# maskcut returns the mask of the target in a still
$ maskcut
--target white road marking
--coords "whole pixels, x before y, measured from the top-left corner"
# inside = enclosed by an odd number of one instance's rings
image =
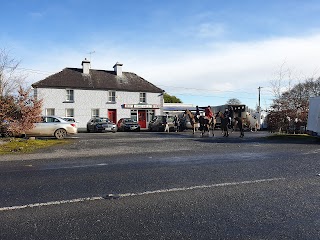
[[[251,184],[267,182],[285,180],[285,178],[273,178],[269,179],[263,179],[247,181],[222,183],[206,185],[202,185],[187,187],[178,188],[164,189],[156,190],[137,193],[128,193],[120,194],[116,195],[122,198],[136,196],[140,196],[154,194],[173,192],[186,191],[192,190],[219,187],[232,186],[246,184]],[[17,206],[4,207],[0,208],[0,212],[5,211],[23,209],[28,208],[32,208],[46,206],[59,205],[64,204],[82,202],[89,201],[93,201],[102,200],[106,198],[100,196],[98,197],[91,197],[66,200],[55,201],[40,203],[29,204]]]

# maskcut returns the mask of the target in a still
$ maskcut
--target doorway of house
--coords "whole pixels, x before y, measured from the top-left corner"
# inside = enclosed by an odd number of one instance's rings
[[[144,110],[139,110],[138,113],[138,122],[141,128],[146,128],[146,111]]]
[[[113,122],[113,123],[117,123],[117,120],[116,109],[108,109],[108,116],[109,120]]]

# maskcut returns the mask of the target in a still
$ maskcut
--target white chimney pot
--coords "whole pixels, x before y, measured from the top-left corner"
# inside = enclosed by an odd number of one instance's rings
[[[121,77],[122,75],[122,67],[124,65],[118,62],[113,66],[115,72],[117,76]]]
[[[82,61],[83,73],[84,74],[89,74],[90,66],[90,61],[85,58],[86,59]]]

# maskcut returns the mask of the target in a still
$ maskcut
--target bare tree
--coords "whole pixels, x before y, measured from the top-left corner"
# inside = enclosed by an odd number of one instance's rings
[[[280,67],[279,71],[276,74],[275,78],[270,81],[271,88],[275,98],[279,98],[281,95],[283,91],[289,91],[291,87],[293,79],[292,75],[292,71],[290,68],[286,68],[285,63],[286,65],[285,61]]]
[[[33,123],[39,121],[41,112],[42,100],[38,100],[33,97],[31,93],[31,89],[26,90],[23,86],[26,76],[19,69],[20,62],[10,56],[9,52],[5,49],[0,49],[0,121],[1,133],[5,128],[5,131],[17,134],[23,133],[26,130],[33,128]]]
[[[312,78],[306,78],[303,80],[297,78],[295,79],[298,84],[292,85],[293,77],[292,79],[291,69],[283,70],[283,65],[282,65],[279,72],[278,76],[275,80],[271,81],[271,85],[274,93],[274,97],[270,112],[268,116],[268,124],[270,128],[274,131],[286,131],[294,129],[293,132],[298,128],[306,126],[308,113],[309,102],[309,98],[315,96],[320,96],[320,78],[316,79]]]
[[[0,49],[0,96],[7,96],[12,94],[18,90],[25,80],[26,76],[23,76],[22,72],[18,69],[20,62],[10,56],[9,52],[5,49]]]
[[[226,104],[231,105],[240,105],[241,103],[242,102],[238,99],[236,98],[233,98],[229,99],[226,103]]]

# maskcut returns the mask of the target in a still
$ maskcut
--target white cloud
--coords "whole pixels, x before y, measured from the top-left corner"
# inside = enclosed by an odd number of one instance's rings
[[[111,70],[114,63],[118,61],[124,64],[123,70],[133,72],[166,90],[183,97],[185,102],[188,103],[188,91],[195,95],[199,93],[198,101],[202,95],[218,95],[227,97],[233,95],[238,98],[248,93],[242,102],[248,101],[248,105],[254,107],[256,102],[255,97],[257,93],[257,89],[260,85],[266,89],[270,86],[270,80],[275,78],[281,66],[285,63],[287,68],[291,69],[293,78],[300,78],[310,77],[319,74],[320,43],[320,34],[298,38],[276,38],[263,41],[214,43],[210,46],[203,47],[203,51],[197,51],[190,49],[177,50],[153,49],[152,51],[137,49],[124,48],[120,45],[114,48],[106,45],[96,46],[87,49],[96,50],[92,57],[92,68]],[[59,71],[65,67],[81,67],[81,61],[85,58],[86,49],[82,52],[65,48],[57,50],[47,51],[44,58],[43,54],[38,62],[34,62],[31,68],[49,71]],[[204,89],[202,91],[196,89]]]

